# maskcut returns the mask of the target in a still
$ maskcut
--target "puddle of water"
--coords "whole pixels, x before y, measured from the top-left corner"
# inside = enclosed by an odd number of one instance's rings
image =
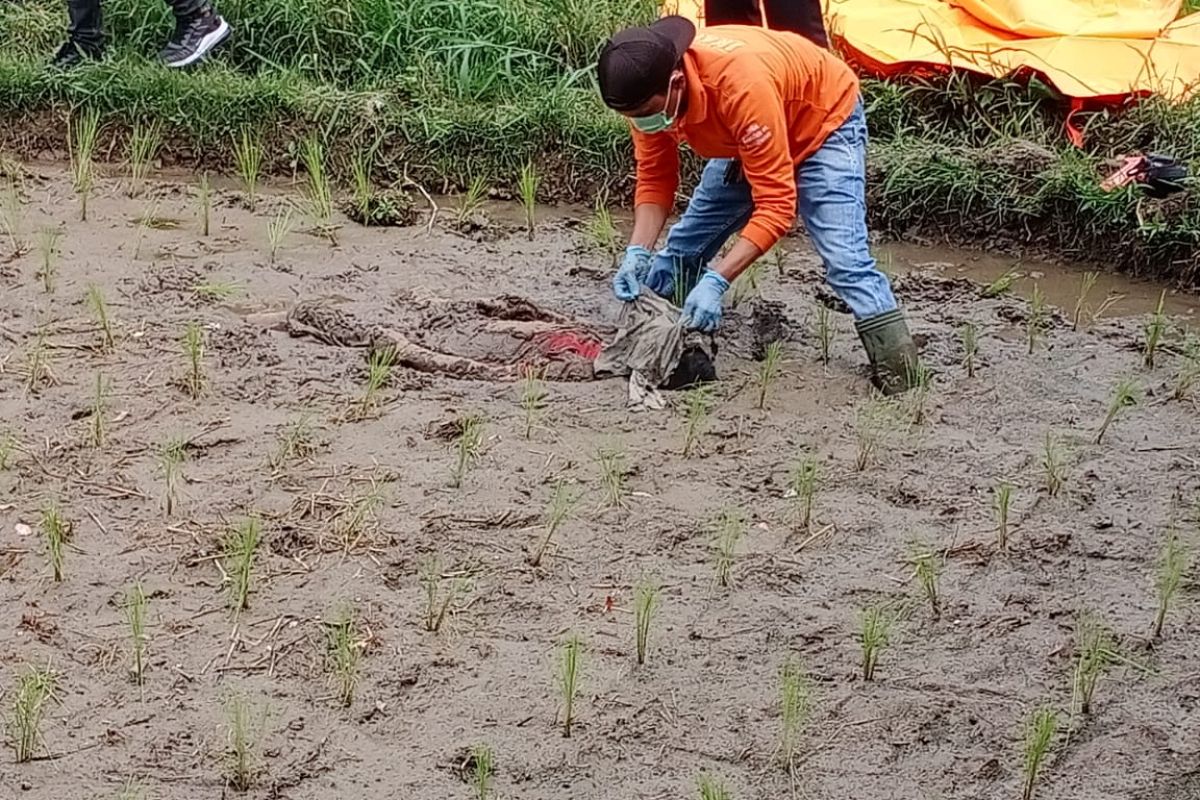
[[[1019,276],[1011,288],[1014,294],[1028,299],[1035,285],[1039,287],[1049,303],[1069,313],[1073,310],[1079,294],[1084,273],[1091,270],[1100,274],[1089,294],[1089,306],[1096,307],[1108,296],[1121,296],[1104,311],[1106,317],[1125,317],[1152,313],[1156,308],[1161,292],[1166,289],[1164,312],[1189,327],[1200,327],[1200,298],[1154,282],[1136,279],[1095,266],[1022,260],[971,251],[896,243],[889,243],[874,247],[875,254],[882,267],[898,274],[916,270],[936,272],[946,277],[963,277],[985,286],[1011,270],[1015,270]]]

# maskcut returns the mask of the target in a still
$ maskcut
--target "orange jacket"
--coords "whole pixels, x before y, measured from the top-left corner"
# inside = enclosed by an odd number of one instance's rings
[[[706,158],[740,158],[754,201],[754,213],[740,235],[765,252],[789,230],[796,216],[797,194],[795,167],[822,146],[827,136],[844,123],[859,100],[858,79],[842,60],[796,34],[748,26],[713,26],[700,33],[683,58],[687,84],[687,107],[671,130],[651,135],[632,130],[638,169],[635,206],[646,202],[672,209],[679,180],[679,142],[686,142],[696,154]]]

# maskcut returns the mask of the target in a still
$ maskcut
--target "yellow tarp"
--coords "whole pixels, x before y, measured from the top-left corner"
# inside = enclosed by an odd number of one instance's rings
[[[1188,98],[1200,88],[1200,13],[1177,19],[1182,0],[958,0],[953,4],[940,0],[826,0],[825,17],[830,36],[846,56],[864,69],[887,75],[921,70],[922,65],[966,69],[999,78],[1029,69],[1041,75],[1065,95],[1082,100],[1156,93],[1177,101]],[[703,25],[702,0],[665,0],[663,10],[685,14]]]

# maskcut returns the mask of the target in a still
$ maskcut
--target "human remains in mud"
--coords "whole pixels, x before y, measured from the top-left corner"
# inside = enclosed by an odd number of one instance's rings
[[[384,307],[347,308],[333,301],[320,299],[301,302],[272,326],[298,337],[310,337],[330,345],[367,348],[371,353],[388,352],[392,365],[453,378],[499,382],[523,381],[532,371],[540,380],[578,382],[601,378],[604,364],[597,360],[615,331],[586,323],[510,294],[486,299],[448,300],[402,293]],[[684,347],[672,372],[662,382],[666,388],[678,388],[716,378],[707,351]]]
[[[910,388],[918,353],[890,285],[869,252],[865,211],[865,117],[856,77],[843,61],[797,34],[738,25],[712,26],[699,35],[688,19],[670,15],[646,27],[625,29],[606,44],[598,61],[600,91],[606,105],[630,119],[637,165],[634,229],[625,256],[614,278],[614,293],[620,301],[634,301],[643,285],[662,297],[685,296],[682,313],[689,328],[712,332],[722,321],[722,298],[734,280],[788,231],[798,211],[825,266],[828,283],[852,311],[878,387],[891,394]],[[684,215],[669,231],[664,248],[652,254],[674,204],[679,177],[679,145],[682,141],[709,160]],[[740,230],[738,240],[719,261],[713,261],[728,238]]]

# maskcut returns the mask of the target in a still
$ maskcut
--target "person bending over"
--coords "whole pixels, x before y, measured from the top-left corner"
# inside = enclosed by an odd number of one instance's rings
[[[699,36],[691,20],[669,15],[648,26],[623,30],[605,44],[598,62],[599,89],[607,106],[630,119],[637,164],[634,227],[629,246],[613,282],[614,293],[622,302],[635,300],[643,285],[664,298],[674,296],[678,279],[686,325],[702,331],[715,331],[722,317],[722,298],[732,281],[788,232],[798,211],[824,265],[828,284],[852,311],[878,387],[889,393],[904,391],[917,379],[917,351],[890,284],[869,253],[865,198],[866,123],[857,78],[842,60],[797,34],[736,25],[709,27]],[[682,141],[708,161],[686,210],[667,235],[665,247],[652,253],[674,204],[680,165],[678,147]],[[740,230],[740,237],[723,258],[714,262],[725,241]]]
[[[166,0],[175,15],[175,32],[159,54],[159,59],[168,67],[181,68],[197,63],[228,38],[231,32],[229,24],[217,13],[209,0]],[[74,67],[86,59],[98,59],[103,53],[105,43],[102,25],[101,0],[68,0],[68,39],[57,52],[52,62],[54,66],[64,69]]]

